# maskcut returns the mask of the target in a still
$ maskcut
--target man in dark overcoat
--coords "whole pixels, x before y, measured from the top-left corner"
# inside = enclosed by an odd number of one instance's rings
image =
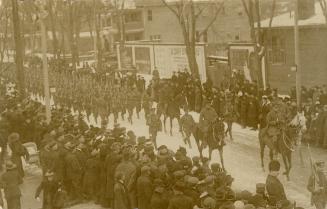
[[[141,175],[137,180],[137,195],[138,205],[138,209],[150,209],[150,203],[152,195],[153,189],[152,180],[150,176],[151,174],[151,170],[149,166],[143,166],[141,169]]]

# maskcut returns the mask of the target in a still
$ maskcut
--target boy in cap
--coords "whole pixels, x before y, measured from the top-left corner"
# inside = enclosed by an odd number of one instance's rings
[[[280,202],[287,199],[283,185],[277,177],[278,177],[280,170],[280,164],[278,161],[274,160],[269,163],[269,175],[267,176],[266,183],[266,188],[268,195],[269,201],[269,205],[274,206],[275,206]]]

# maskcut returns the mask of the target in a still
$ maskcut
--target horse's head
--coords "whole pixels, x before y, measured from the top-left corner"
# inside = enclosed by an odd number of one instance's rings
[[[297,127],[303,132],[307,130],[306,124],[307,120],[304,114],[304,112],[298,112],[291,122],[290,123],[291,126]]]

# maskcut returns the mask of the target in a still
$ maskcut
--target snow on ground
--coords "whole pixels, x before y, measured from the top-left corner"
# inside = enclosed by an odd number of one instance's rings
[[[258,135],[257,131],[253,131],[248,129],[244,129],[237,124],[234,124],[233,129],[233,135],[234,141],[227,140],[227,145],[225,146],[224,153],[225,166],[228,172],[235,178],[234,184],[234,189],[237,191],[248,190],[254,193],[256,183],[264,183],[267,175],[267,166],[269,161],[268,154],[268,150],[266,150],[265,163],[266,171],[265,173],[261,167],[259,151]],[[291,181],[287,181],[283,175],[279,176],[283,183],[288,197],[291,201],[296,201],[298,205],[308,209],[312,208],[310,205],[310,194],[306,188],[307,181],[310,174],[310,161],[307,148],[302,148],[302,152],[304,157],[304,165],[301,164],[299,157],[299,149],[293,153],[293,167],[291,173]],[[175,151],[181,146],[185,146],[189,156],[199,155],[194,139],[192,137],[192,149],[190,149],[186,146],[183,143],[182,137],[178,130],[178,124],[176,120],[173,123],[173,136],[169,136],[169,120],[166,121],[168,134],[159,131],[157,139],[158,141],[158,146],[165,144],[171,149]],[[148,137],[148,128],[145,124],[144,114],[141,112],[141,118],[137,119],[134,113],[133,125],[128,123],[126,118],[125,121],[119,120],[120,125],[124,127],[128,130],[132,130],[138,136],[144,136]],[[326,151],[319,149],[312,149],[312,154],[314,159],[317,160],[327,159],[327,155]],[[97,209],[101,207],[89,203],[87,204],[74,206],[72,209],[85,209],[83,208]],[[217,151],[214,151],[212,158],[212,162],[220,162],[219,156]],[[94,117],[90,116],[90,124],[97,125],[101,124],[101,120],[99,117],[96,124]],[[113,116],[111,115],[109,119],[109,123],[108,128],[113,128]],[[192,113],[195,120],[198,121],[199,114],[195,113]],[[207,156],[208,151],[204,149],[204,155]]]

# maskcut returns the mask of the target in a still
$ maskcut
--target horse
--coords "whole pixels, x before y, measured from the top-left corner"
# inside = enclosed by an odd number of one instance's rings
[[[170,134],[172,137],[172,127],[173,119],[176,118],[178,122],[179,126],[179,131],[183,134],[180,123],[180,114],[181,116],[180,108],[184,106],[186,103],[186,99],[183,93],[184,92],[181,92],[171,99],[168,103],[166,109],[164,113],[164,122],[163,120],[164,126],[164,131],[167,132],[166,125],[166,119],[169,118],[170,120]]]
[[[277,138],[277,149],[279,154],[281,154],[284,163],[285,169],[284,175],[286,175],[288,181],[290,178],[290,171],[292,167],[292,153],[296,150],[293,148],[297,143],[298,134],[306,130],[305,119],[304,115],[298,113],[295,117],[290,123],[286,124],[284,128],[281,128],[281,132]],[[259,137],[260,150],[261,164],[263,171],[265,171],[264,164],[264,151],[266,146],[268,146],[270,150],[270,160],[274,160],[274,155],[273,151],[275,146],[272,142],[272,140],[266,133],[263,128],[259,130]]]
[[[192,134],[194,137],[200,154],[200,158],[203,159],[203,150],[208,144],[209,152],[209,160],[211,160],[212,152],[216,149],[218,150],[222,167],[225,171],[223,153],[223,148],[225,145],[224,138],[225,136],[224,131],[224,125],[223,121],[220,120],[214,124],[209,125],[208,129],[207,138],[206,140],[205,138],[206,134],[205,134],[201,128],[200,129],[199,123],[196,123],[194,128]],[[218,128],[222,126],[223,128]]]

